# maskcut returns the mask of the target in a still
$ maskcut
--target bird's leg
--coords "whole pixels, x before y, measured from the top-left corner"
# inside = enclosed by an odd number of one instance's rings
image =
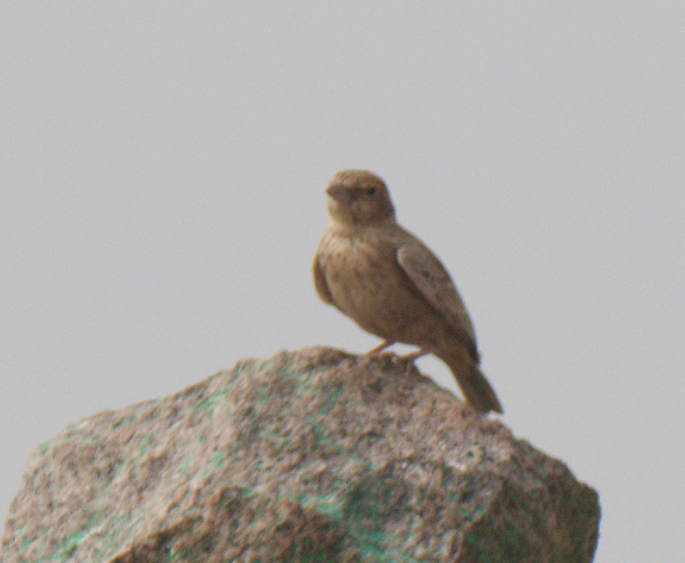
[[[405,355],[399,356],[397,360],[404,361],[413,361],[425,355],[432,353],[433,350],[429,347],[423,347],[416,351]]]
[[[368,355],[376,355],[383,351],[385,349],[393,345],[395,342],[391,340],[384,340],[381,344],[375,347],[366,353]]]

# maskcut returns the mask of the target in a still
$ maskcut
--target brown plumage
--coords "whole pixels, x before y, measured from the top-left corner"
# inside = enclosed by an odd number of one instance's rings
[[[478,367],[479,359],[474,328],[464,305],[446,269],[423,243],[396,223],[394,208],[384,181],[371,172],[360,170],[344,170],[335,175],[326,190],[331,222],[321,241],[315,256],[313,268],[316,291],[323,301],[336,307],[365,330],[384,339],[383,343],[370,352],[375,353],[397,342],[418,346],[420,350],[411,357],[432,353],[444,361],[450,368],[468,403],[480,413],[503,411],[494,391]]]

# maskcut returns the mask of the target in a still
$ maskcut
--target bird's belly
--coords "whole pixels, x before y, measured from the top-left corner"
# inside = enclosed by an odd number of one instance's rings
[[[331,295],[336,306],[365,330],[382,338],[422,346],[435,340],[435,330],[425,330],[427,325],[444,324],[443,320],[419,293],[397,262],[393,248],[384,249],[362,242],[345,244],[338,241],[325,255],[322,266]],[[433,323],[426,323],[427,317],[436,317]]]

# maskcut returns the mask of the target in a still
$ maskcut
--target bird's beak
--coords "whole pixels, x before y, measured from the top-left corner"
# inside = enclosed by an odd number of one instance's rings
[[[351,199],[351,195],[350,190],[347,189],[340,184],[331,184],[326,188],[325,193],[327,194],[332,198],[339,202],[349,203]]]

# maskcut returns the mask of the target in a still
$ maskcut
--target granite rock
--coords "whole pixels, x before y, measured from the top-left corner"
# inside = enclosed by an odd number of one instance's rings
[[[0,554],[2,563],[53,561],[86,562],[206,562],[329,561],[592,562],[598,536],[599,509],[597,492],[576,480],[564,464],[536,450],[524,440],[516,439],[500,421],[477,415],[469,406],[393,355],[357,356],[319,346],[296,352],[282,352],[267,360],[242,360],[230,371],[220,372],[172,396],[98,414],[71,425],[51,441],[38,447],[32,454],[5,525]]]

